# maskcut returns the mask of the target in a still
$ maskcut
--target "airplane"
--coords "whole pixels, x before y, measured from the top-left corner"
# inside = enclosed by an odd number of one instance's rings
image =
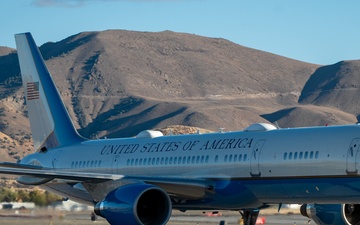
[[[245,225],[254,225],[260,210],[272,204],[290,204],[301,204],[301,214],[313,220],[316,224],[323,225],[339,224],[350,225],[360,223],[360,182],[359,172],[360,166],[360,124],[334,126],[325,126],[283,129],[267,123],[254,124],[241,131],[207,133],[209,134],[165,135],[158,131],[150,130],[141,131],[136,137],[108,139],[89,140],[79,135],[71,120],[31,33],[15,34],[19,61],[35,152],[26,156],[18,163],[0,162],[0,173],[18,175],[17,182],[27,185],[35,185],[66,198],[93,206],[96,214],[103,217],[112,225],[124,224],[131,225],[159,225],[166,224],[171,216],[172,210],[201,210],[206,211],[233,210],[241,213]]]

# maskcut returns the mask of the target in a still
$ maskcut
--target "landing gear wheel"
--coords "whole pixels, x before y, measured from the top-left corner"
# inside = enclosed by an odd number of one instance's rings
[[[240,211],[241,216],[242,214],[243,224],[246,225],[255,225],[256,223],[257,218],[259,214],[259,210],[257,209],[253,210],[246,210]]]

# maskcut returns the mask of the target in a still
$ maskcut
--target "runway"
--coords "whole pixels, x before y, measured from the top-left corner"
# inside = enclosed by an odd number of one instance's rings
[[[170,219],[169,225],[199,225],[220,224],[220,221],[225,221],[225,224],[232,225],[241,224],[239,216],[232,216],[210,217],[191,217],[175,216]],[[288,225],[311,224],[316,224],[313,222],[309,223],[309,219],[306,218],[301,215],[297,214],[284,215],[281,214],[277,215],[273,215],[261,216],[266,225],[275,225],[284,224]]]
[[[0,224],[25,225],[94,225],[92,224],[101,225],[109,225],[105,219],[98,217],[97,221],[91,221],[90,216],[91,212],[67,213],[61,212],[36,211],[37,212],[19,212],[19,214],[12,212],[2,210],[4,211],[0,211]],[[222,220],[223,224],[232,225],[241,225],[240,216],[237,212],[225,212],[220,216],[208,216],[200,212],[192,211],[187,213],[174,212],[168,224],[169,225],[219,225]],[[290,213],[286,214],[267,215],[259,215],[267,225],[279,225],[284,224],[288,225],[311,224],[315,224],[312,220],[310,224],[308,219],[298,214]]]

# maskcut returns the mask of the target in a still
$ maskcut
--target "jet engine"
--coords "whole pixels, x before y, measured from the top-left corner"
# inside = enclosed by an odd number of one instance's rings
[[[171,200],[165,191],[153,185],[142,183],[135,183],[126,185],[112,191],[102,201],[97,203],[94,210],[96,214],[103,217],[112,225],[124,224],[131,225],[162,225],[167,223],[171,215],[172,207]]]
[[[352,225],[359,224],[360,220],[360,204],[303,204],[300,209],[302,215],[311,219],[318,225]]]

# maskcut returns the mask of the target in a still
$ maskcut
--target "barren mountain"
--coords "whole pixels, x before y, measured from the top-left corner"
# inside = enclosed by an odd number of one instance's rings
[[[278,122],[281,127],[354,123],[359,113],[357,99],[353,100],[354,105],[347,99],[355,97],[348,90],[359,85],[351,86],[359,73],[357,61],[343,62],[334,65],[321,67],[238,45],[222,38],[210,38],[189,34],[167,31],[155,33],[118,30],[109,30],[101,32],[86,32],[77,34],[55,43],[47,43],[40,47],[42,54],[73,120],[82,135],[89,138],[106,136],[111,137],[133,136],[143,130],[178,125],[194,126],[211,130],[222,128],[229,130],[240,130],[255,122]],[[0,108],[4,114],[0,117],[0,131],[13,136],[17,142],[25,142],[21,137],[30,132],[23,101],[23,93],[16,54],[10,50],[0,54]],[[335,97],[326,93],[336,93]]]
[[[338,109],[352,114],[358,117],[360,114],[360,100],[358,96],[360,95],[360,60],[355,60],[351,61],[342,61],[332,65],[321,67],[313,74],[304,87],[300,97],[299,102],[305,104],[313,104],[321,106],[334,107]]]
[[[338,124],[346,124],[353,123],[357,121],[355,116],[353,115],[336,109],[311,105],[299,105],[301,106],[283,109],[279,111],[269,114],[261,115],[267,120],[274,123],[277,122],[280,127],[288,128],[290,124],[294,127],[314,126],[315,125],[324,126]]]
[[[302,88],[317,66],[289,59],[268,53],[243,47],[223,39],[202,37],[194,35],[170,32],[150,33],[111,30],[103,32],[80,33],[57,43],[46,43],[41,49],[55,80],[68,104],[72,104],[74,108],[72,115],[85,136],[90,135],[93,123],[105,135],[110,126],[117,136],[133,135],[146,123],[148,128],[161,125],[182,124],[214,129],[225,126],[232,130],[241,129],[253,122],[263,120],[258,116],[240,116],[251,111],[238,108],[243,106],[261,108],[265,112],[281,108],[285,105],[296,104]],[[126,128],[129,123],[133,125],[140,124],[133,132]],[[101,122],[99,118],[107,118]]]
[[[0,56],[7,55],[12,52],[16,50],[11,48],[0,46]]]

